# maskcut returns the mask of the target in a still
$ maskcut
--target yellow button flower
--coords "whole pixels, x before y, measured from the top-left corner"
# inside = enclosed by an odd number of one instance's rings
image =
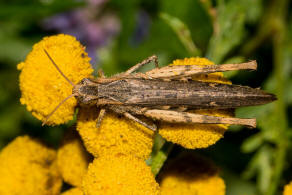
[[[150,154],[152,149],[154,132],[144,127],[137,123],[131,121],[123,117],[120,117],[112,113],[107,113],[102,121],[99,130],[96,126],[98,114],[97,108],[94,107],[90,108],[81,108],[78,117],[77,125],[77,129],[81,136],[85,146],[88,151],[96,157],[109,154],[123,154],[132,155],[139,158],[143,159],[147,159]]]
[[[87,168],[89,163],[91,159],[91,157],[87,151],[86,151],[80,138],[78,134],[75,130],[71,129],[67,131],[63,139],[62,144],[58,150],[57,155],[57,162],[59,170],[62,176],[64,181],[73,186],[81,186],[83,176],[84,176],[87,171]]]
[[[83,190],[86,195],[94,195],[98,194],[117,195],[115,194],[124,195],[134,194],[137,195],[152,195],[159,194],[159,187],[155,180],[150,168],[146,164],[143,160],[136,158],[132,156],[120,155],[116,156],[110,155],[106,155],[95,159],[92,164],[89,165],[88,172],[84,178],[83,183]]]
[[[209,146],[217,142],[221,138],[222,138],[224,133],[227,129],[229,125],[213,124],[178,124],[162,123],[159,130],[159,134],[167,140],[181,145],[186,148],[192,149],[199,148],[204,148]],[[204,74],[193,76],[192,79],[194,80],[206,82],[214,82],[228,84],[232,83],[225,78],[224,78],[222,73],[213,73],[209,74]],[[195,64],[200,66],[209,65],[213,65],[214,63],[205,58],[189,58],[174,60],[171,65],[186,65]],[[217,116],[228,117],[233,116],[232,111],[226,110],[193,110],[194,113]]]
[[[79,188],[72,188],[62,193],[61,195],[83,195],[83,191]]]
[[[33,50],[28,55],[25,61],[18,64],[18,69],[21,70],[20,76],[21,104],[25,104],[28,111],[32,112],[33,115],[40,120],[44,121],[49,113],[63,100],[72,93],[72,87],[61,75],[54,66],[52,62],[46,54],[45,49],[64,74],[67,77],[75,84],[82,80],[82,79],[90,76],[93,71],[89,62],[90,59],[85,51],[85,49],[73,36],[61,34],[54,36],[46,37],[41,41],[33,46]],[[74,110],[77,102],[75,98],[70,98],[48,119],[47,124],[54,125],[65,123],[73,118]]]
[[[290,184],[285,185],[283,195],[292,195],[292,182],[288,183]]]
[[[62,184],[62,180],[57,169],[55,158],[56,158],[56,152],[53,150],[48,148],[42,144],[38,141],[27,136],[23,136],[17,138],[9,144],[1,151],[0,156],[0,195],[15,195],[19,194],[26,195],[36,194],[49,195],[55,195],[59,194]]]
[[[159,176],[161,192],[162,195],[217,195],[225,195],[225,185],[223,180],[219,176],[217,170],[212,163],[205,159],[198,156],[184,155],[165,167],[162,172]]]

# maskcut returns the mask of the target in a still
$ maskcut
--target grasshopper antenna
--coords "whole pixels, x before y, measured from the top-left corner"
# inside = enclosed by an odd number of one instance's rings
[[[52,63],[63,77],[74,87],[75,86],[73,82],[67,78],[59,68],[52,58],[49,54],[45,48],[44,51]]]
[[[74,94],[72,94],[70,95],[61,101],[54,109],[46,118],[42,124],[43,127],[47,122],[50,117],[54,114],[61,105],[69,99],[77,95]],[[67,80],[69,84],[73,86],[71,87],[75,87],[74,83],[66,77],[63,73],[59,68],[52,58],[49,54],[45,48],[44,51],[52,63],[61,75]]]
[[[54,114],[61,105],[69,99],[77,95],[73,94],[72,94],[70,95],[63,100],[55,107],[53,111],[50,111],[52,112],[48,115],[47,116],[43,123],[42,124],[43,127],[47,122],[50,117]]]

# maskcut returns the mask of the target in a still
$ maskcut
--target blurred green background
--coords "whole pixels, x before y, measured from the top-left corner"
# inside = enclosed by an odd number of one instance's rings
[[[292,75],[292,4],[287,0],[176,0],[60,0],[0,0],[0,149],[18,135],[27,134],[41,138],[51,145],[57,146],[65,130],[70,124],[54,127],[42,127],[41,122],[32,117],[19,102],[20,94],[18,84],[19,73],[16,69],[16,65],[21,62],[32,48],[33,44],[41,40],[45,36],[61,33],[74,35],[85,45],[90,56],[95,69],[102,68],[108,76],[125,70],[131,66],[154,54],[158,55],[160,66],[166,65],[175,59],[193,56],[204,56],[217,63],[241,62],[255,59],[258,63],[258,71],[250,72],[246,71],[225,73],[226,77],[230,78],[233,83],[258,87],[277,95],[278,101],[267,105],[238,109],[236,113],[238,117],[256,117],[258,122],[258,128],[252,130],[236,126],[232,127],[225,133],[225,137],[216,144],[206,149],[196,150],[214,161],[221,168],[221,174],[227,184],[227,194],[235,195],[264,194],[281,194],[285,184],[292,180],[291,130]],[[173,152],[178,152],[185,150],[176,145]]]

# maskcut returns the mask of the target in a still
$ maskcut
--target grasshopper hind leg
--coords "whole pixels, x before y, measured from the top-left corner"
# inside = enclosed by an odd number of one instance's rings
[[[193,113],[176,111],[170,110],[162,110],[155,109],[151,110],[146,110],[144,113],[145,116],[156,120],[159,120],[172,123],[177,123],[194,124],[198,123],[203,124],[222,124],[239,125],[248,126],[246,127],[255,128],[256,126],[256,120],[254,119],[245,119],[229,117],[222,117],[207,115],[197,114]]]

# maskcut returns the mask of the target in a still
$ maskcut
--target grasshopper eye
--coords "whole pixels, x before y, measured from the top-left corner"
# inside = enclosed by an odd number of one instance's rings
[[[81,80],[80,84],[85,85],[89,84],[90,83],[91,83],[90,79],[86,78],[85,78]]]
[[[85,80],[87,79],[82,79],[80,82],[80,84],[84,85],[86,82]]]

